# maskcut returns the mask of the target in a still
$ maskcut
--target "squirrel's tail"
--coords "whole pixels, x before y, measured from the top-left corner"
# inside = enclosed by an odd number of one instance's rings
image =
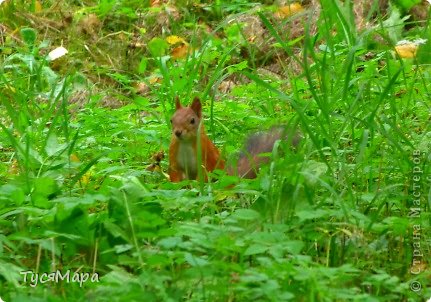
[[[240,177],[249,179],[256,178],[259,168],[264,164],[269,162],[270,158],[267,156],[260,156],[260,154],[272,152],[274,145],[278,140],[285,141],[295,148],[299,144],[301,137],[300,133],[293,129],[287,127],[277,126],[267,131],[254,134],[248,138],[242,152],[240,154],[236,167],[231,165],[227,168],[227,173],[231,175],[236,175]]]

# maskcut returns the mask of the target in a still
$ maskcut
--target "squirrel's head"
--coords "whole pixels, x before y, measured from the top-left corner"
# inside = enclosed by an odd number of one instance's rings
[[[177,139],[186,141],[195,139],[197,135],[198,130],[201,118],[202,106],[199,98],[195,97],[192,103],[189,107],[183,107],[180,102],[177,96],[175,102],[176,106],[176,110],[170,121],[172,125],[172,131],[174,135]]]

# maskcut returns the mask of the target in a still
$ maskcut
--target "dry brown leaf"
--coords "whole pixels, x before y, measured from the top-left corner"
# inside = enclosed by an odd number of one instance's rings
[[[165,155],[164,151],[162,150],[152,155],[152,159],[153,163],[147,166],[146,169],[147,171],[156,172],[154,171],[160,172],[161,170],[160,163],[163,159]]]
[[[92,36],[96,36],[98,32],[101,28],[102,26],[101,22],[96,14],[88,14],[90,15],[86,16],[80,20],[78,28],[84,33]]]
[[[225,80],[221,82],[218,88],[219,91],[224,94],[229,93],[235,86],[235,82],[234,82],[231,80]]]
[[[428,269],[427,264],[423,262],[418,262],[420,263],[413,263],[410,269],[410,272],[414,272],[418,273],[426,271]]]
[[[78,157],[75,153],[72,153],[70,156],[70,160],[73,162],[80,162],[80,159]]]
[[[19,173],[19,167],[17,159],[13,158],[15,159],[12,159],[12,163],[9,169],[9,173],[13,175],[18,175]]]
[[[136,93],[141,95],[145,95],[150,92],[150,89],[148,85],[144,82],[138,82],[136,83],[135,83],[134,87],[136,91]]]
[[[151,0],[150,3],[150,7],[160,7],[162,3],[162,1],[158,0]]]
[[[247,41],[251,43],[252,43],[256,40],[256,36],[251,36],[247,38]]]
[[[177,7],[171,5],[167,5],[165,8],[167,14],[176,21],[178,21],[180,18],[180,13]]]
[[[185,58],[190,52],[190,48],[189,48],[188,44],[183,44],[181,45],[176,47],[171,50],[171,54],[172,58],[177,59]]]
[[[165,154],[164,150],[160,150],[160,151],[152,155],[152,160],[157,161],[155,162],[160,162],[164,159],[165,155]]]
[[[130,49],[131,48],[135,48],[137,49],[146,47],[146,44],[142,42],[138,41],[137,42],[133,41],[129,44]]]

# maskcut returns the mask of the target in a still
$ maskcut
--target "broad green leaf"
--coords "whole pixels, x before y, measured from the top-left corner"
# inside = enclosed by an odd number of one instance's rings
[[[406,11],[408,11],[414,6],[422,2],[420,1],[422,0],[396,0],[395,2]]]
[[[138,73],[142,74],[145,73],[145,72],[147,68],[148,59],[144,57],[143,57],[140,62],[138,68]]]
[[[306,167],[302,172],[308,184],[313,185],[315,185],[318,181],[321,176],[326,173],[328,169],[327,165],[321,162],[317,162],[312,160],[307,163]]]
[[[22,188],[9,184],[7,184],[0,187],[0,202],[3,201],[8,201],[6,202],[12,201],[18,206],[22,205],[25,199],[25,194]],[[0,204],[4,205],[4,202]],[[0,206],[1,209],[3,207],[1,206]]]
[[[21,29],[21,35],[25,43],[29,46],[33,46],[35,43],[37,34],[35,29],[31,28],[25,28]]]
[[[257,244],[253,244],[247,248],[244,253],[244,255],[248,256],[251,255],[260,254],[264,253],[268,250],[269,246],[265,245]]]
[[[158,245],[166,249],[170,249],[175,247],[179,245],[178,244],[182,242],[181,238],[177,237],[169,237],[163,239],[158,242]]]
[[[205,259],[201,257],[195,256],[197,255],[193,255],[190,253],[186,253],[184,258],[191,266],[196,267],[194,266],[198,266],[200,267],[205,266],[209,264],[208,260]]]
[[[166,52],[169,46],[167,42],[163,39],[159,38],[155,37],[157,38],[153,38],[148,44],[148,48],[153,57],[160,57],[166,54]]]
[[[400,40],[402,36],[402,32],[405,24],[404,23],[409,17],[410,16],[402,17],[402,16],[400,12],[396,7],[392,7],[391,14],[390,12],[389,18],[383,21],[383,24],[385,28],[388,32],[388,34],[393,43]]]
[[[47,140],[45,150],[48,156],[52,156],[57,155],[66,148],[67,148],[67,144],[60,144],[57,137],[54,133],[51,133]]]
[[[55,180],[49,177],[41,177],[34,180],[34,189],[32,195],[32,200],[35,206],[42,208],[47,208],[51,206],[51,202],[49,202],[49,197],[53,194],[58,191],[58,186]]]
[[[15,265],[11,263],[0,261],[0,276],[1,276],[8,282],[12,284],[16,287],[18,286],[18,281],[22,282],[24,275],[20,274],[20,272],[25,271],[24,269]],[[29,282],[29,275],[27,275],[27,282]]]
[[[315,209],[311,210],[298,211],[296,214],[299,218],[302,221],[320,218],[329,216],[329,214],[330,214],[328,210],[319,209],[313,210]]]
[[[291,254],[295,255],[299,254],[304,247],[304,242],[297,240],[293,240],[286,242],[283,244],[286,248]]]
[[[114,248],[116,253],[119,254],[120,254],[133,249],[133,245],[129,244],[123,244],[121,245],[116,245]]]
[[[261,216],[259,212],[249,209],[237,209],[232,215],[232,217],[241,220],[256,220],[260,219]]]

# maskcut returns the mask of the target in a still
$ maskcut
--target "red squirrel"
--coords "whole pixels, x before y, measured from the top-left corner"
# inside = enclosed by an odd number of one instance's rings
[[[202,106],[199,98],[195,97],[192,103],[189,107],[183,107],[177,97],[175,102],[176,106],[176,111],[171,119],[172,129],[172,136],[169,151],[169,174],[171,182],[178,182],[187,179],[197,179],[199,174],[197,169],[201,168],[206,182],[207,180],[207,172],[211,172],[216,169],[225,169],[225,162],[221,157],[219,151],[206,134],[202,120]],[[275,143],[277,140],[286,138],[286,133],[282,127],[276,127],[267,132],[260,133],[250,136],[247,142],[245,150],[241,153],[236,167],[228,167],[226,170],[228,175],[237,175],[242,178],[256,178],[257,171],[262,164],[268,162],[270,158],[258,156],[262,153],[271,152]],[[198,167],[198,134],[200,126],[200,139],[202,167]],[[300,138],[298,134],[294,134],[291,144],[295,146],[298,144]]]
[[[195,97],[192,103],[189,107],[183,107],[177,96],[176,101],[176,111],[171,119],[172,129],[172,136],[169,151],[169,174],[171,182],[177,182],[186,179],[198,179],[198,152],[197,148],[198,144],[198,132],[200,126],[200,140],[202,164],[205,178],[207,181],[206,172],[211,172],[215,169],[224,169],[225,162],[221,159],[219,151],[206,134],[203,123],[201,126],[202,112],[202,106],[199,98]]]

